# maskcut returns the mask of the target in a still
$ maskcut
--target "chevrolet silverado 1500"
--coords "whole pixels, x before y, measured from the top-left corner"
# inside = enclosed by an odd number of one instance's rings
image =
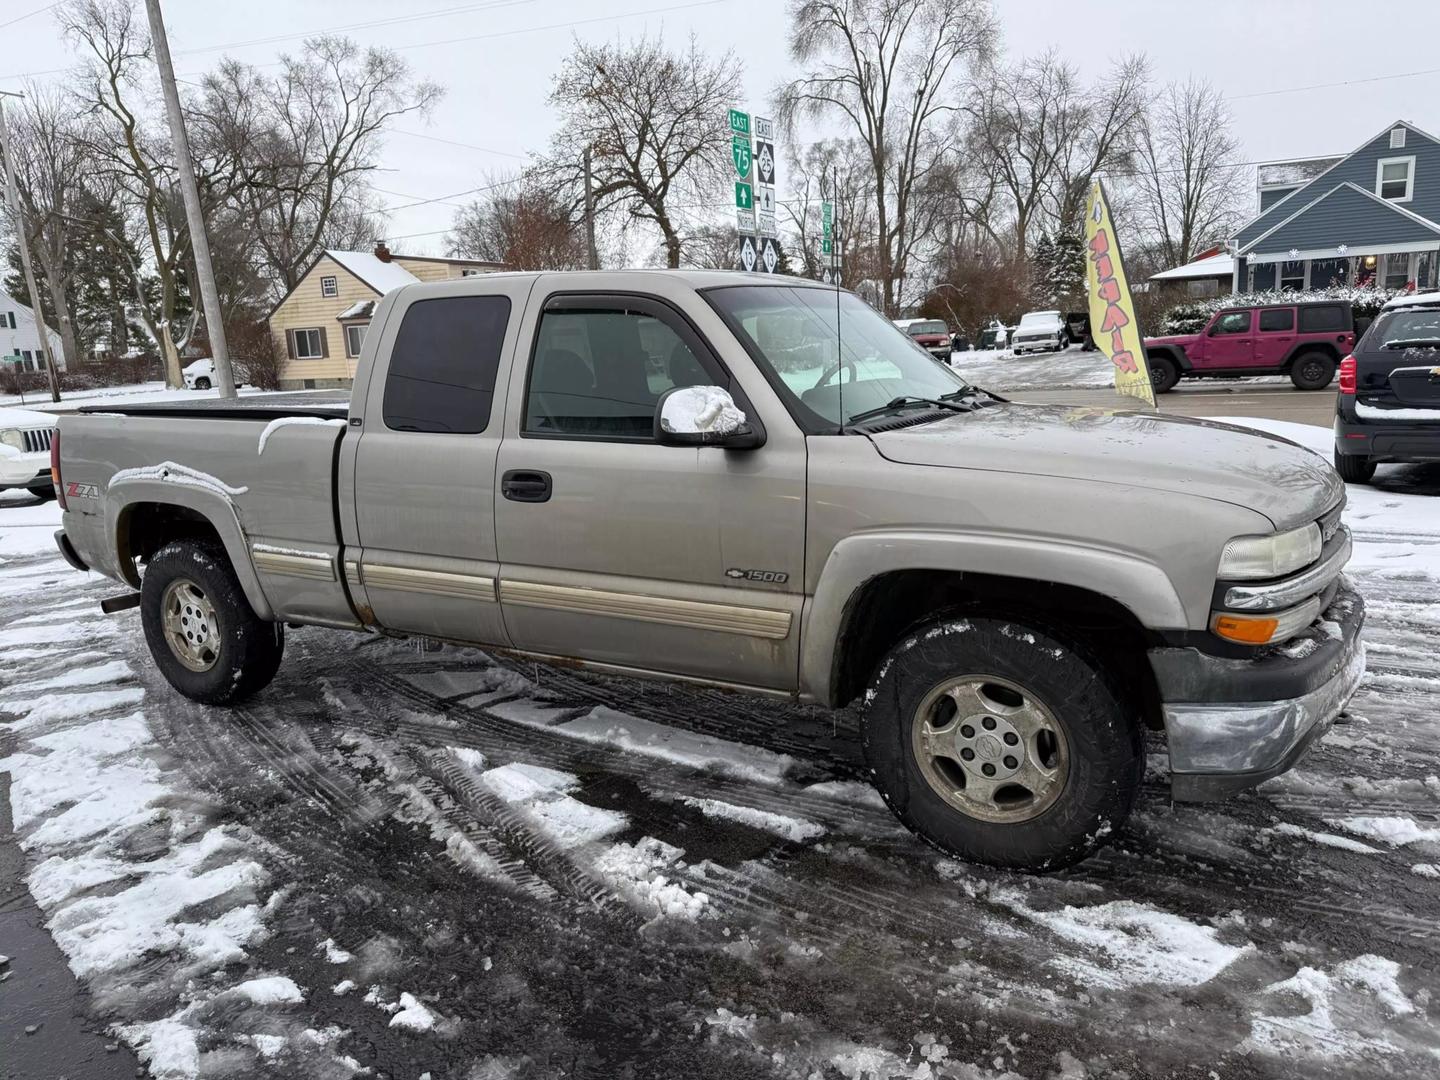
[[[130,586],[107,610],[137,603],[154,661],[180,694],[218,706],[256,694],[277,675],[287,624],[448,640],[640,676],[687,680],[839,707],[858,699],[868,769],[894,814],[925,839],[971,860],[1040,868],[1080,859],[1127,818],[1145,770],[1145,730],[1164,731],[1175,799],[1218,798],[1287,769],[1344,707],[1363,671],[1362,604],[1341,573],[1351,545],[1340,519],[1345,489],[1328,462],[1284,440],[1225,425],[1133,411],[1013,404],[964,383],[852,294],[798,280],[718,272],[504,273],[402,287],[383,297],[366,334],[349,403],[315,395],[124,406],[62,417],[52,462],[65,513],[57,539],[68,560]]]

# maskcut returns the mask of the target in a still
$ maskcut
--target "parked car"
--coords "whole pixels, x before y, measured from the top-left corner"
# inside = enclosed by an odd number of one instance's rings
[[[917,319],[896,320],[895,325],[907,334],[916,344],[936,358],[949,364],[952,348],[950,331],[943,320]]]
[[[210,705],[241,701],[273,680],[290,624],[457,641],[609,672],[720,686],[834,707],[859,700],[868,773],[899,820],[934,844],[977,862],[1040,868],[1070,864],[1122,829],[1146,772],[1145,729],[1165,730],[1174,798],[1217,799],[1288,769],[1343,709],[1363,671],[1362,602],[1342,574],[1351,542],[1340,520],[1345,488],[1329,464],[1290,442],[1242,428],[1172,416],[1002,402],[921,354],[854,294],[796,280],[711,271],[519,273],[404,285],[380,299],[349,402],[307,394],[105,406],[62,417],[54,459],[65,509],[57,542],[67,560],[125,584],[105,610],[138,605],[151,657],[178,693]],[[779,370],[770,348],[796,349],[796,333],[832,359],[826,368]],[[664,369],[651,373],[641,341],[666,337]]]
[[[1386,304],[1349,356],[1341,361],[1335,424],[1335,466],[1345,481],[1368,483],[1380,462],[1440,462],[1440,292],[1398,297]]]
[[[1013,337],[1013,350],[1016,356],[1029,352],[1062,351],[1069,344],[1069,332],[1060,312],[1052,310],[1025,313],[1022,317]]]
[[[50,467],[50,448],[56,425],[56,417],[46,413],[22,409],[0,408],[0,490],[24,488],[42,499],[54,498]]]
[[[977,350],[1002,350],[1006,347],[1011,329],[1003,325],[998,320],[993,322],[982,330],[978,337],[976,346]]]
[[[1096,347],[1091,332],[1089,312],[1065,312],[1064,319],[1070,343],[1080,345],[1083,351],[1093,351]]]
[[[198,390],[209,390],[217,383],[213,358],[208,357],[195,360],[181,371],[187,388]],[[232,373],[237,387],[244,385],[249,381],[245,361],[232,358]]]
[[[1156,393],[1169,392],[1181,378],[1287,374],[1299,390],[1319,390],[1331,384],[1341,359],[1352,351],[1355,341],[1353,313],[1349,302],[1317,301],[1292,304],[1229,307],[1217,311],[1199,333],[1145,338],[1145,350]]]
[[[966,352],[971,351],[973,347],[968,337],[962,332],[956,332],[951,339],[951,346],[952,352]]]

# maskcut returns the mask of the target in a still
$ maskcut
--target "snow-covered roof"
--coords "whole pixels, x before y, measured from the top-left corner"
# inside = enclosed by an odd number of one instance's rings
[[[357,302],[338,314],[336,318],[340,321],[371,317],[376,304],[375,300],[363,300]]]
[[[1193,261],[1184,265],[1151,275],[1149,281],[1167,281],[1226,276],[1233,276],[1234,260],[1230,254],[1223,252]]]
[[[1343,154],[1317,157],[1260,163],[1257,167],[1258,187],[1298,186],[1315,178],[1342,159]]]
[[[325,253],[366,284],[382,294],[409,284],[416,284],[420,280],[395,261],[385,262],[369,252],[358,252],[327,249]]]
[[[1425,305],[1440,305],[1440,292],[1433,292],[1406,294],[1398,295],[1387,302],[1383,307],[1386,309]]]

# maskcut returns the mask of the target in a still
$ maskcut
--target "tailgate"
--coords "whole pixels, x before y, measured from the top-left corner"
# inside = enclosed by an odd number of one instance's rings
[[[1395,401],[1402,405],[1412,407],[1429,407],[1440,409],[1440,352],[1436,352],[1434,366],[1408,366],[1396,368],[1389,373],[1388,385]]]

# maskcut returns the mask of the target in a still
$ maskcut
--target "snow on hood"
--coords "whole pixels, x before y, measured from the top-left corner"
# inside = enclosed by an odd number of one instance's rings
[[[1136,486],[1213,499],[1252,509],[1268,517],[1277,528],[1289,528],[1314,519],[1340,499],[1344,484],[1324,458],[1285,439],[1238,426],[1184,417],[1111,409],[1007,403],[942,420],[870,436],[884,458],[900,463],[1062,477]]]
[[[57,421],[56,417],[50,414],[33,410],[6,408],[0,408],[0,429],[9,428],[21,428],[52,427],[56,426]]]

